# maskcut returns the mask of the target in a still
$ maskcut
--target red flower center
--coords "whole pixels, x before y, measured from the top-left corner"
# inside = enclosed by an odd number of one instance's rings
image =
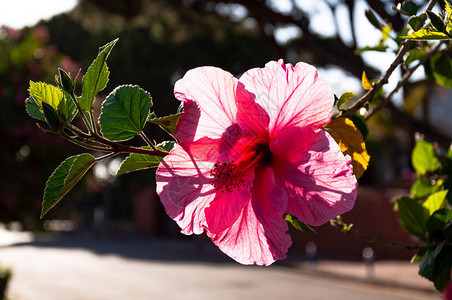
[[[247,186],[244,177],[257,166],[267,166],[271,164],[273,160],[273,157],[268,144],[257,144],[252,147],[252,150],[244,154],[238,162],[222,163],[216,163],[210,172],[210,174],[213,178],[210,183],[214,186],[216,190],[219,190],[231,192],[237,189],[240,190],[243,186]]]

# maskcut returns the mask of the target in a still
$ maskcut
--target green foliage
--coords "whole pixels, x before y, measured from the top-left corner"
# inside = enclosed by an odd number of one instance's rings
[[[42,102],[49,104],[54,110],[58,110],[60,103],[63,99],[63,95],[61,91],[56,87],[47,83],[30,81],[30,85],[29,90],[30,94],[34,99],[36,103],[40,106],[42,106]]]
[[[417,143],[412,153],[411,161],[413,166],[418,173],[422,175],[426,174],[426,172],[433,172],[439,167],[440,163],[438,159],[433,145],[426,141],[422,140]]]
[[[67,72],[66,73],[63,69],[59,68],[59,83],[63,91],[68,93],[71,94],[74,92],[75,87],[74,83]]]
[[[32,96],[31,96],[26,99],[25,104],[26,110],[29,115],[30,116],[35,119],[46,122],[45,121],[45,118],[41,108],[40,106]]]
[[[428,211],[430,217],[435,212],[438,210],[445,208],[447,202],[446,200],[446,196],[448,192],[447,190],[444,190],[431,194],[423,204],[423,208],[424,206]]]
[[[412,199],[408,197],[402,197],[397,200],[397,204],[401,219],[400,221],[402,226],[410,233],[416,236],[425,241],[427,239],[426,234],[426,226],[429,216],[429,211],[416,200]]]
[[[448,55],[444,54],[437,54],[432,57],[425,65],[426,72],[427,76],[434,79],[437,83],[443,86],[448,88],[452,88],[452,61]]]
[[[154,156],[143,154],[136,153],[132,153],[127,157],[125,158],[117,172],[116,175],[121,175],[129,172],[141,170],[151,168],[157,167],[164,158],[161,156]],[[163,151],[168,152],[175,146],[175,142],[171,141],[167,141],[157,145],[156,148]],[[142,148],[145,149],[151,149],[150,145]]]
[[[431,23],[438,31],[443,33],[447,35],[447,36],[451,36],[450,35],[447,30],[446,26],[443,22],[440,17],[431,11],[426,11],[427,15]]]
[[[176,113],[178,114],[173,114],[168,116],[157,118],[153,118],[152,119],[153,115],[148,119],[151,123],[158,125],[163,129],[170,134],[172,134],[175,130],[179,122],[182,115],[182,113]]]
[[[414,198],[404,197],[396,200],[401,219],[401,225],[410,233],[416,236],[427,243],[427,247],[422,249],[413,257],[413,261],[421,260],[419,272],[420,275],[432,281],[437,289],[441,291],[450,278],[452,263],[452,209],[447,207],[448,199],[452,186],[449,185],[450,179],[449,151],[441,155],[437,153],[433,145],[421,139],[417,144],[413,150],[412,157],[412,162],[414,167],[418,174],[418,177],[411,188],[410,195]]]
[[[409,53],[408,57],[405,60],[404,64],[408,66],[410,64],[413,62],[422,58],[427,54],[427,51],[424,49],[412,49]]]
[[[355,96],[356,95],[352,92],[344,92],[339,98],[337,104],[337,105],[340,110],[342,106]]]
[[[410,26],[412,30],[416,31],[418,30],[424,25],[425,21],[425,13],[423,13],[418,16],[411,16],[408,21],[408,25]]]
[[[440,179],[436,181],[429,181],[422,177],[419,177],[414,183],[411,188],[410,192],[410,196],[413,198],[422,199],[433,193],[441,189],[442,183],[443,185],[443,180]]]
[[[82,83],[82,95],[79,99],[80,107],[85,111],[90,111],[94,102],[96,95],[106,87],[108,80],[109,75],[109,71],[107,66],[106,61],[112,49],[118,40],[119,39],[115,39],[115,40],[105,45],[99,49],[99,53],[95,60],[91,64],[83,78]]]
[[[64,123],[60,118],[56,111],[53,108],[53,107],[48,104],[44,102],[42,102],[42,107],[44,116],[47,123],[53,131],[54,132],[61,134],[63,129],[62,126]]]
[[[416,15],[418,11],[419,8],[417,4],[412,1],[405,1],[402,3],[401,10],[402,10],[410,15]]]
[[[60,164],[47,181],[42,205],[41,218],[62,199],[65,194],[68,193],[83,176],[95,163],[95,158],[91,154],[86,153],[78,155],[75,155],[68,158]]]
[[[432,214],[427,223],[427,231],[433,234],[435,238],[439,237],[438,232],[441,234],[444,232],[446,234],[443,238],[447,237],[448,239],[452,238],[451,232],[448,232],[448,225],[450,226],[452,219],[452,209],[439,209]]]
[[[386,51],[388,48],[388,46],[383,44],[379,44],[375,46],[367,46],[360,48],[356,50],[356,53],[359,54],[363,52],[369,51],[386,52]]]
[[[78,112],[76,105],[71,97],[67,92],[63,91],[64,99],[65,100],[64,107],[62,113],[62,115],[66,123],[66,124],[70,124],[73,120],[77,114]]]
[[[421,41],[440,40],[448,40],[452,39],[450,36],[445,34],[446,33],[436,31],[430,28],[423,28],[407,36],[403,36],[400,38],[408,39],[416,41]]]
[[[421,262],[419,272],[420,275],[432,281],[437,289],[438,291],[442,291],[447,283],[451,280],[450,273],[451,275],[452,259],[452,246],[443,243],[431,249],[427,250]]]
[[[111,141],[123,141],[128,140],[141,133],[143,127],[149,114],[152,103],[150,94],[137,86],[127,85],[119,86],[111,93],[108,96],[102,105],[102,112],[99,121],[103,135]]]
[[[366,8],[365,15],[368,20],[376,29],[380,30],[383,25],[379,22],[376,16],[371,9],[367,9]]]
[[[290,223],[297,229],[301,231],[310,232],[314,232],[315,234],[315,231],[308,225],[299,221],[296,217],[289,214],[286,214],[285,216],[285,220]]]

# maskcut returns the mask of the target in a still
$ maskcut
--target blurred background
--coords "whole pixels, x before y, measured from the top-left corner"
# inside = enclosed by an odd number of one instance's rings
[[[58,66],[80,78],[97,53],[98,47],[120,37],[109,58],[110,82],[96,103],[98,107],[106,95],[120,84],[137,84],[151,93],[154,102],[153,109],[158,116],[174,113],[179,105],[173,95],[173,85],[189,69],[205,65],[217,66],[237,76],[253,67],[262,67],[267,61],[281,58],[293,64],[302,61],[315,65],[337,95],[350,91],[359,96],[363,91],[360,81],[363,70],[371,78],[377,78],[391,64],[397,45],[388,41],[389,52],[360,52],[361,47],[378,45],[382,34],[368,23],[364,15],[366,9],[371,8],[397,31],[405,26],[406,18],[390,9],[402,1],[328,0],[224,0],[220,1],[180,0],[125,0],[33,1],[18,0],[0,3],[0,132],[3,140],[0,149],[0,220],[9,231],[54,232],[91,242],[83,245],[99,250],[92,241],[133,239],[188,241],[192,250],[176,254],[157,247],[165,259],[171,259],[171,255],[182,260],[204,253],[215,253],[204,257],[215,261],[230,261],[210,245],[208,238],[182,236],[177,225],[166,214],[155,192],[154,169],[114,177],[121,159],[115,158],[97,165],[43,220],[39,220],[43,190],[47,179],[56,167],[69,155],[80,153],[80,149],[58,136],[42,132],[24,110],[29,80],[53,83]],[[400,228],[390,200],[395,196],[405,194],[414,180],[410,159],[415,133],[419,133],[446,150],[449,146],[452,135],[452,107],[451,92],[423,76],[422,68],[403,90],[396,94],[387,108],[369,121],[366,143],[371,159],[369,168],[359,182],[359,194],[355,209],[342,217],[362,232],[394,240],[417,242]],[[327,224],[317,228],[317,234],[291,231],[293,242],[286,264],[309,261],[314,253],[315,259],[362,261],[363,249],[372,248],[372,259],[409,259],[413,253],[403,249],[390,248],[345,235]],[[147,135],[158,141],[168,140],[169,136],[149,124],[146,128]],[[396,72],[391,78],[389,86],[393,88],[401,75]],[[50,240],[46,242],[34,246],[51,246]],[[53,246],[71,247],[71,242]],[[428,1],[413,1],[422,6]]]

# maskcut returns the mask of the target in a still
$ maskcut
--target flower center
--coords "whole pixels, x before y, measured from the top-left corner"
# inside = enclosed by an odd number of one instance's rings
[[[214,166],[210,172],[210,174],[213,178],[210,183],[214,186],[216,190],[226,191],[231,192],[236,189],[240,189],[241,187],[245,185],[245,180],[243,179],[243,175],[238,168],[234,162],[226,163],[214,164]]]
[[[222,163],[215,163],[209,174],[213,177],[210,183],[214,186],[216,190],[231,192],[237,189],[240,190],[243,186],[247,186],[244,177],[257,166],[269,166],[273,161],[273,157],[268,144],[257,144],[251,148],[252,150],[244,154],[238,162]]]

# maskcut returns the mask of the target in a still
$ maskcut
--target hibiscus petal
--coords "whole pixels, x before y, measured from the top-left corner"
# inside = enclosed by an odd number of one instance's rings
[[[168,215],[177,222],[181,228],[183,233],[188,235],[193,233],[198,234],[202,233],[206,224],[204,210],[215,197],[215,189],[210,183],[212,179],[209,173],[214,163],[198,161],[191,157],[181,146],[176,145],[160,164],[156,172],[157,191]]]
[[[244,187],[236,189],[231,192],[218,190],[215,198],[205,210],[208,232],[215,233],[219,233],[230,227],[238,218],[243,207],[250,202],[251,198],[250,189],[254,176],[254,172],[251,172],[245,180]]]
[[[284,221],[283,216],[287,203],[287,196],[284,190],[276,184],[273,172],[270,168],[257,168],[255,178],[253,184],[251,202],[246,205],[242,210],[240,215],[236,221],[231,227],[220,233],[216,234],[207,231],[213,242],[225,253],[237,261],[243,264],[248,264],[269,265],[276,260],[285,258],[287,251],[291,244],[291,240],[288,234],[288,224]]]
[[[248,140],[252,140],[256,143],[264,143],[268,141],[268,127],[270,120],[268,113],[257,103],[255,101],[255,95],[246,90],[243,83],[239,82],[237,85],[236,97],[237,105],[237,123],[242,131],[242,136],[246,137]]]
[[[313,126],[319,128],[330,121],[334,97],[330,88],[326,82],[318,76],[316,69],[312,66],[305,63],[298,63],[294,68],[291,64],[284,65],[283,60],[277,62],[273,61],[266,64],[265,68],[258,68],[252,69],[243,74],[239,80],[249,92],[253,93],[256,97],[255,101],[263,107],[268,113],[270,117],[269,129],[271,138],[277,135],[277,133],[285,128],[293,125],[304,126]]]
[[[185,103],[184,108],[184,114],[180,121],[179,125],[174,134],[180,141],[193,141],[205,136],[212,138],[219,138],[235,121],[235,117],[237,109],[235,102],[235,92],[237,81],[230,73],[215,67],[200,67],[188,71],[183,78],[177,81],[174,89],[176,98]]]
[[[317,134],[307,152],[304,139],[291,139],[286,135],[278,136],[275,142],[271,144],[272,153],[282,153],[286,152],[293,157],[275,156],[274,170],[279,183],[286,188],[288,195],[288,204],[287,213],[295,216],[301,221],[310,225],[318,226],[341,214],[351,210],[355,202],[357,190],[357,181],[353,174],[349,156],[344,156],[339,147],[330,135],[321,130]]]

